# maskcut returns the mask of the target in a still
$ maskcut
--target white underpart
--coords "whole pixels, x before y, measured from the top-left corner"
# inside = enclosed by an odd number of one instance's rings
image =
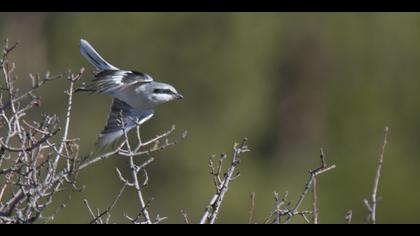
[[[126,103],[135,109],[142,110],[149,109],[151,108],[146,96],[141,90],[141,88],[139,92],[139,88],[136,88],[136,86],[126,86],[112,92],[111,96],[125,102]]]

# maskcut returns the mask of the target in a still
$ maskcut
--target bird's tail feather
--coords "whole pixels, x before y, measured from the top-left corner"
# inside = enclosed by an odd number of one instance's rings
[[[104,70],[117,70],[119,69],[109,63],[100,56],[96,51],[86,40],[82,39],[80,39],[80,51],[83,56],[93,65],[97,68],[96,69],[101,71]]]
[[[103,147],[113,143],[117,141],[118,139],[119,138],[124,135],[124,131],[121,129],[113,132],[103,133],[100,134],[95,144],[98,147]]]

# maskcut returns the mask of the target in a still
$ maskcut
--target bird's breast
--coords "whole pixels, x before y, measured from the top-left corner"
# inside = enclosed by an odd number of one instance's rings
[[[116,91],[115,90],[114,97],[119,99],[130,105],[132,107],[136,109],[142,109],[140,110],[147,109],[152,109],[153,107],[147,96],[144,91],[137,89],[136,89],[129,87],[130,88],[126,88]]]

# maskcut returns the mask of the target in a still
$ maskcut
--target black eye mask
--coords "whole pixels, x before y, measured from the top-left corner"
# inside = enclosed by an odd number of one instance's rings
[[[173,94],[173,91],[172,91],[168,89],[155,89],[154,88],[153,93],[160,94]]]

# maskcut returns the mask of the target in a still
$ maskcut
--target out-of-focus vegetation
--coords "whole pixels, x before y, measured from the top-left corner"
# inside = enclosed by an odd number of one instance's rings
[[[94,70],[79,53],[78,40],[85,37],[110,62],[118,67],[147,72],[157,80],[173,84],[186,98],[182,101],[159,106],[154,117],[142,127],[143,135],[149,137],[168,129],[175,123],[179,131],[188,130],[188,137],[176,146],[154,155],[156,159],[149,167],[149,185],[145,193],[148,198],[153,197],[151,213],[169,217],[171,223],[184,222],[180,210],[187,212],[191,221],[197,222],[214,190],[208,173],[207,160],[210,155],[230,151],[233,142],[248,136],[251,152],[246,154],[240,167],[242,176],[233,183],[225,198],[218,222],[227,223],[247,223],[249,193],[256,192],[255,221],[262,222],[273,207],[273,191],[289,191],[289,199],[296,199],[302,190],[309,168],[317,167],[319,148],[324,147],[328,160],[336,164],[338,168],[318,178],[318,193],[321,223],[345,223],[344,216],[347,210],[353,210],[353,222],[364,222],[367,211],[362,201],[370,192],[384,127],[389,125],[390,131],[379,191],[383,199],[378,205],[377,218],[378,223],[418,223],[420,190],[416,187],[420,163],[420,14],[378,13],[85,13],[0,13],[0,37],[20,42],[19,48],[11,59],[18,65],[17,74],[22,78],[33,72],[58,74],[69,69],[76,71],[85,66],[88,72]],[[73,193],[71,202],[57,217],[57,223],[87,223],[91,218],[81,201],[87,197],[94,207],[106,208],[119,190],[121,184],[113,167],[126,168],[126,161],[122,158],[104,161],[82,173],[79,180],[87,188],[81,193]],[[102,95],[77,94],[74,100],[74,112],[70,137],[81,137],[82,153],[96,152],[94,143],[105,122],[111,99]],[[43,105],[38,109],[64,117],[66,97],[64,93],[66,82],[62,80],[43,87]],[[136,204],[135,194],[125,194],[113,215],[116,221],[124,221],[120,213]],[[88,81],[90,73],[85,73],[84,80]]]

